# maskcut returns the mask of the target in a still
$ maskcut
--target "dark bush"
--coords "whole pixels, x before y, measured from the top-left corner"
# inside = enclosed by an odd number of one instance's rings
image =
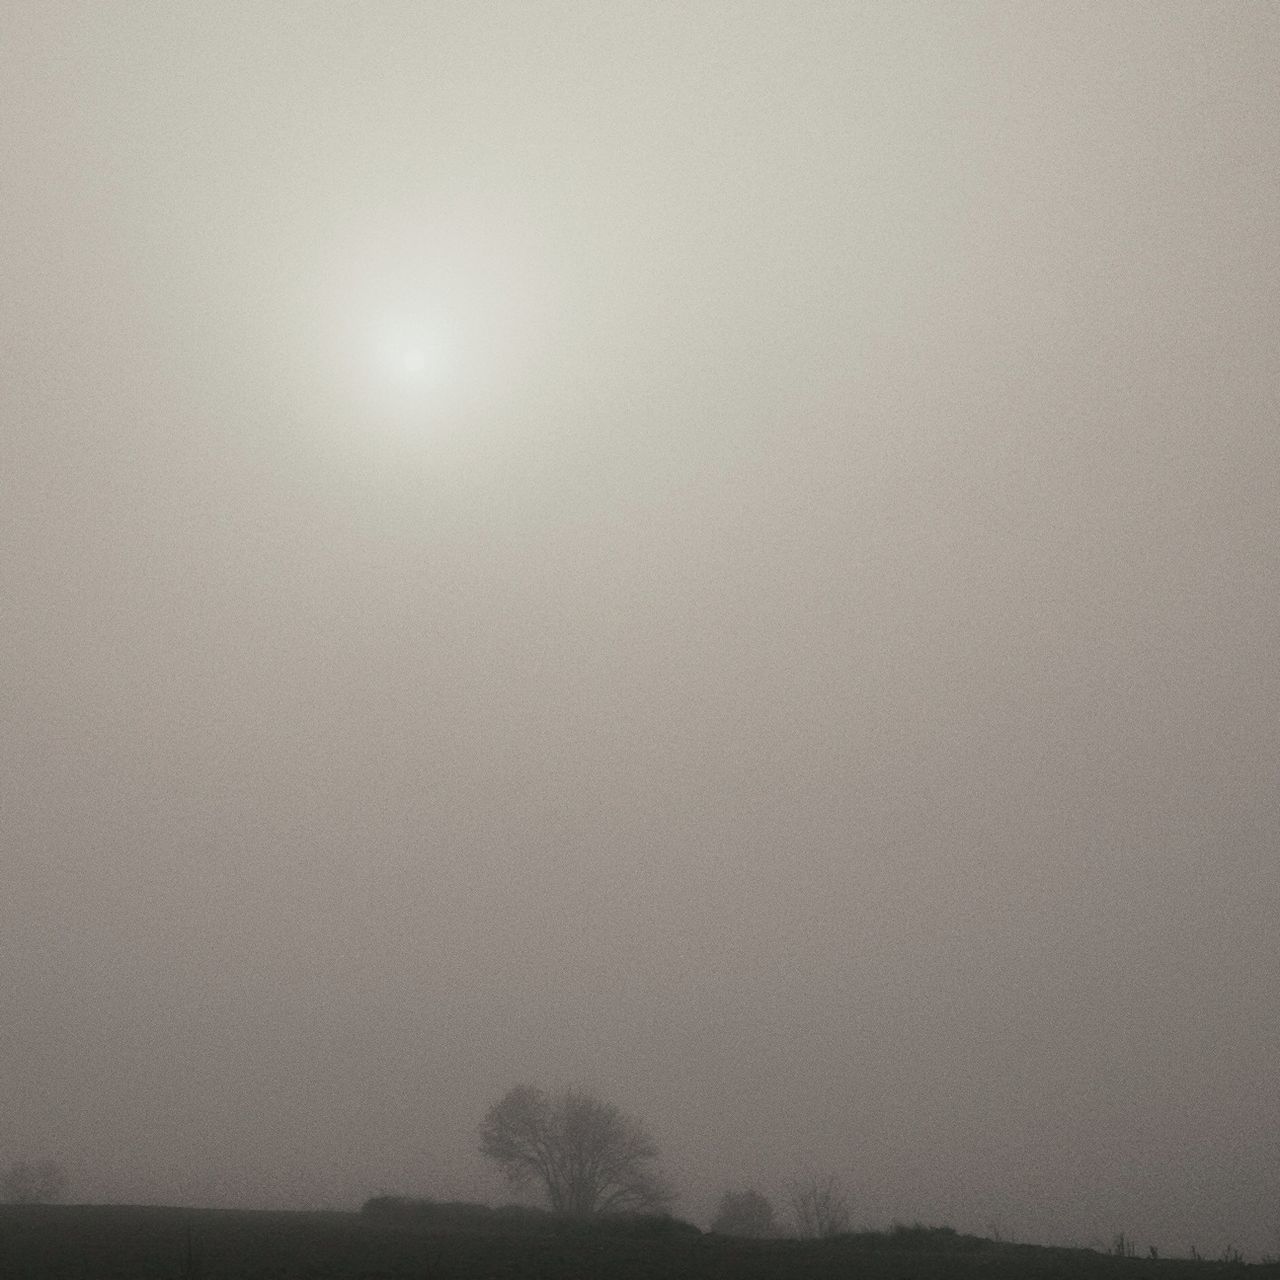
[[[983,1248],[988,1243],[980,1238],[968,1235],[960,1235],[955,1228],[948,1226],[931,1227],[918,1223],[911,1224],[893,1223],[887,1232],[864,1232],[857,1235],[859,1242],[878,1248],[887,1246],[891,1248],[949,1253],[968,1252]]]
[[[772,1205],[766,1197],[752,1187],[738,1191],[728,1190],[723,1193],[710,1227],[712,1233],[743,1238],[768,1238],[778,1235],[778,1227]]]
[[[530,1232],[545,1233],[556,1229],[559,1223],[558,1215],[543,1207],[517,1204],[505,1204],[492,1209],[492,1220],[495,1230],[517,1232]]]
[[[399,1195],[381,1194],[365,1201],[360,1211],[363,1216],[373,1219],[387,1221],[414,1221],[421,1220],[428,1216],[435,1208],[434,1202],[425,1198],[413,1198]]]
[[[696,1225],[668,1214],[620,1214],[603,1216],[589,1222],[591,1229],[612,1236],[636,1239],[687,1237],[701,1236],[702,1232]]]
[[[559,1233],[573,1235],[586,1234],[635,1239],[686,1237],[701,1235],[699,1227],[666,1214],[620,1214],[581,1218],[557,1214],[543,1208],[510,1203],[496,1208],[479,1203],[456,1201],[442,1201],[385,1194],[370,1198],[361,1207],[361,1215],[371,1221],[417,1227],[440,1232],[514,1235]]]

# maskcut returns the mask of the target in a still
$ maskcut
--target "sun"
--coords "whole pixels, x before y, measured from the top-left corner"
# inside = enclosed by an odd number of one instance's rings
[[[376,346],[376,361],[382,377],[389,387],[405,391],[440,387],[447,379],[449,362],[448,345],[440,334],[422,326],[397,325],[382,334]]]

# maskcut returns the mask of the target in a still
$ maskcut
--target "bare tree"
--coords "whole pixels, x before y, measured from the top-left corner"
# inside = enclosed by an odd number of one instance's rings
[[[822,1177],[811,1175],[791,1183],[789,1201],[797,1235],[809,1238],[825,1238],[850,1230],[850,1212],[846,1195],[835,1174]]]
[[[57,1162],[49,1160],[35,1161],[21,1159],[13,1162],[0,1177],[0,1199],[19,1204],[34,1204],[55,1202],[65,1197],[69,1180],[64,1170]]]
[[[540,1185],[555,1211],[579,1217],[612,1212],[653,1212],[667,1207],[673,1195],[657,1170],[657,1149],[643,1127],[613,1106],[579,1090],[568,1090],[553,1098],[534,1086],[515,1086],[488,1110],[480,1131],[482,1153],[497,1163],[514,1186]]]
[[[722,1196],[710,1229],[719,1234],[742,1237],[762,1238],[774,1236],[777,1232],[773,1207],[769,1200],[754,1188],[740,1191],[726,1191]]]

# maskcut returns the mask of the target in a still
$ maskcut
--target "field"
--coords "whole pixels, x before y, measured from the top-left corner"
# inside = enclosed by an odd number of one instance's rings
[[[737,1241],[690,1231],[647,1236],[600,1230],[462,1230],[377,1222],[355,1213],[224,1211],[148,1207],[0,1205],[0,1276],[7,1280],[657,1280],[834,1280],[968,1280],[980,1277],[1038,1280],[1280,1280],[1280,1266],[1113,1257],[1089,1251],[1006,1244],[935,1232],[854,1235],[830,1241]]]

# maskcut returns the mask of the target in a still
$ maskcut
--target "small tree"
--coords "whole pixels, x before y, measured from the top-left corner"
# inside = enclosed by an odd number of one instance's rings
[[[850,1226],[850,1212],[846,1195],[835,1174],[824,1177],[811,1176],[792,1182],[790,1190],[789,1201],[797,1235],[807,1238],[825,1238],[848,1231]]]
[[[33,1204],[56,1202],[65,1196],[69,1181],[64,1170],[57,1162],[49,1160],[41,1161],[17,1160],[0,1177],[0,1198],[12,1203]]]
[[[612,1106],[582,1091],[568,1090],[553,1099],[537,1087],[517,1085],[488,1110],[480,1130],[482,1152],[500,1166],[511,1185],[539,1184],[555,1211],[578,1217],[614,1212],[655,1212],[666,1208],[673,1196],[656,1168],[657,1150],[644,1127]]]
[[[777,1233],[773,1207],[767,1198],[753,1188],[740,1191],[726,1191],[722,1196],[711,1224],[711,1231],[725,1235],[755,1238],[771,1237]]]

